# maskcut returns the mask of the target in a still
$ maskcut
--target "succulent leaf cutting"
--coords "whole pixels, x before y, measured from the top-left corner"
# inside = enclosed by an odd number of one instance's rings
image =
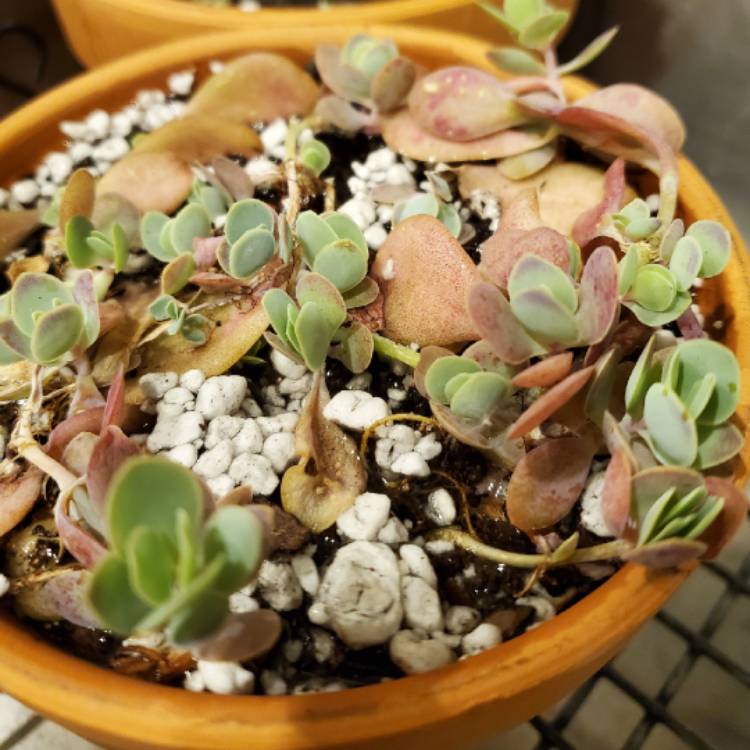
[[[211,670],[221,663],[248,686],[257,671],[260,692],[296,692],[374,682],[447,664],[540,624],[539,611],[563,607],[554,591],[579,599],[625,563],[665,569],[716,556],[747,517],[747,501],[730,479],[741,474],[745,399],[732,317],[716,305],[733,252],[733,232],[710,216],[688,222],[679,194],[678,154],[686,135],[678,114],[657,93],[618,83],[569,102],[566,78],[605,51],[617,30],[606,32],[568,62],[558,63],[555,44],[568,14],[541,0],[482,5],[516,41],[492,51],[485,69],[460,65],[423,71],[391,40],[358,35],[342,46],[322,43],[313,58],[321,83],[283,56],[251,52],[201,82],[171,122],[130,137],[124,154],[107,170],[80,166],[35,205],[13,205],[0,213],[0,242],[10,289],[0,297],[0,391],[7,444],[0,470],[0,532],[11,595],[20,615],[107,639],[107,663],[124,670],[147,649],[182,666],[159,680],[212,691]],[[55,554],[28,557],[18,551],[53,539]],[[514,75],[500,80],[493,65]]]

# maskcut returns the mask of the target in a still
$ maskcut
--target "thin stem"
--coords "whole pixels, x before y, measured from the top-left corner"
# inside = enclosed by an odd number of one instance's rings
[[[544,51],[544,60],[547,73],[546,77],[551,91],[552,91],[562,104],[566,104],[566,98],[560,80],[558,69],[558,63],[556,49],[551,45]]]
[[[463,549],[485,559],[513,567],[526,568],[535,568],[539,566],[554,567],[565,565],[605,560],[617,557],[632,548],[631,544],[623,540],[618,540],[576,550],[573,554],[566,556],[561,559],[556,558],[555,553],[547,554],[531,554],[511,552],[490,546],[476,539],[468,533],[455,528],[439,529],[429,535],[431,540],[442,540],[451,542]]]
[[[420,353],[406,346],[396,343],[384,336],[375,333],[373,334],[374,350],[379,354],[401,362],[414,369],[418,365],[420,358]]]

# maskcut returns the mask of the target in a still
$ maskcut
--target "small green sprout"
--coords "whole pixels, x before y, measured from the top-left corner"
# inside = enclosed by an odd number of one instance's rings
[[[190,203],[179,211],[175,217],[171,218],[162,212],[152,211],[146,213],[143,217],[141,223],[141,233],[144,246],[148,253],[158,260],[168,263],[182,254],[193,254],[193,239],[210,236],[212,227],[211,218],[206,209],[198,203]]]
[[[486,12],[502,23],[515,38],[522,47],[542,51],[550,46],[569,19],[569,12],[558,10],[544,0],[504,0],[502,9],[488,2],[482,2],[478,3]],[[538,72],[529,67],[524,73]]]
[[[206,519],[205,490],[192,472],[163,458],[143,456],[130,459],[117,471],[107,492],[106,505],[109,552],[93,572],[87,591],[88,601],[103,625],[119,635],[140,634],[164,630],[173,645],[191,644],[213,634],[227,617],[229,596],[252,580],[264,557],[266,547],[264,525],[247,507],[229,506],[218,508]]]
[[[227,191],[220,189],[217,185],[207,184],[201,180],[197,179],[194,182],[192,191],[188,199],[188,203],[201,206],[206,212],[213,223],[218,217],[224,215],[227,211],[232,202],[232,198]]]
[[[23,273],[16,280],[11,291],[0,297],[0,363],[7,364],[25,360],[42,365],[58,364],[74,357],[84,351],[95,342],[99,334],[99,315],[93,275],[90,271],[83,271],[68,285],[50,274],[34,273]]]
[[[651,211],[646,201],[640,198],[636,198],[626,205],[617,213],[611,216],[616,227],[627,239],[635,242],[644,240],[656,232],[660,226],[660,219],[651,216]]]
[[[338,212],[329,212],[319,215],[309,210],[301,213],[297,219],[295,230],[303,249],[304,259],[312,271],[325,277],[344,295],[354,292],[365,279],[368,270],[369,252],[367,244],[361,231],[350,217]]]
[[[392,221],[394,225],[411,216],[418,215],[428,215],[436,218],[447,227],[453,236],[458,238],[462,229],[462,221],[458,212],[452,202],[452,191],[445,179],[435,172],[428,172],[427,176],[432,188],[430,192],[417,193],[401,201],[394,206]]]
[[[645,427],[639,432],[659,462],[666,465],[689,467],[704,470],[725,462],[737,454],[742,447],[743,437],[738,428],[728,421],[737,408],[740,392],[740,368],[734,355],[727,347],[707,339],[695,339],[681,342],[671,349],[656,351],[653,336],[642,352],[628,380],[625,395],[626,410],[635,424],[641,419]]]
[[[484,371],[476,361],[463,356],[445,356],[437,359],[430,365],[425,375],[425,388],[431,400],[447,405],[456,416],[472,420],[482,420],[492,413],[497,407],[509,397],[512,391],[510,380],[504,373],[496,371]]]
[[[329,148],[320,140],[313,138],[306,141],[299,147],[298,160],[301,164],[316,176],[319,177],[331,163],[331,154]]]
[[[208,338],[208,329],[211,322],[204,316],[197,313],[191,313],[188,306],[169,294],[162,294],[150,305],[149,310],[154,319],[161,322],[171,320],[171,324],[166,328],[169,335],[181,334],[185,339],[197,345],[204,345]]]

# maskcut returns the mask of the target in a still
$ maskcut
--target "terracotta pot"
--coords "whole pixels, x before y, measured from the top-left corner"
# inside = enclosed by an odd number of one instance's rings
[[[292,750],[332,748],[383,748],[403,750],[470,747],[474,742],[531,718],[573,690],[617,653],[626,641],[656,612],[687,577],[691,569],[658,573],[630,563],[586,598],[544,625],[478,656],[429,673],[379,685],[336,693],[288,697],[223,697],[146,684],[97,667],[58,650],[8,615],[0,618],[0,687],[35,709],[92,740],[116,749],[227,750]],[[183,41],[139,54],[80,77],[32,103],[0,125],[0,182],[6,183],[32,170],[41,155],[62,145],[58,121],[79,118],[95,107],[114,108],[125,103],[140,88],[162,84],[168,73],[196,63],[204,71],[208,60],[231,57],[254,48],[272,49],[306,62],[315,44],[323,38],[341,43],[357,30],[351,27],[320,30],[241,32]],[[745,422],[750,408],[750,289],[745,248],[721,200],[688,160],[681,158],[681,208],[689,222],[699,217],[719,220],[731,229],[736,249],[727,271],[702,289],[702,301],[708,309],[724,304],[732,312],[724,341],[738,354],[743,372],[740,417]],[[485,66],[485,45],[474,39],[438,32],[397,27],[372,29],[372,33],[391,36],[412,57],[430,66],[460,62]],[[590,84],[575,78],[566,84],[571,97],[591,91]],[[744,483],[750,444],[746,446],[737,472]]]
[[[277,8],[265,9],[250,13],[231,8],[217,8],[174,0],[52,0],[71,47],[80,61],[90,68],[148,46],[210,31],[232,31],[240,28],[274,30],[283,27],[305,28],[347,24],[361,28],[370,24],[405,23],[476,35],[500,44],[509,42],[509,38],[500,25],[491,21],[473,0],[383,0],[337,3],[324,11],[314,7]],[[579,0],[552,0],[556,6],[575,12]]]

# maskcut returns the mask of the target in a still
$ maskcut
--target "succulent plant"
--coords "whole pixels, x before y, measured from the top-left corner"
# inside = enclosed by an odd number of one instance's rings
[[[112,479],[106,498],[107,534],[111,549],[94,571],[87,590],[89,603],[103,624],[120,635],[164,630],[172,644],[185,645],[205,638],[217,630],[228,615],[228,596],[252,580],[262,562],[266,547],[263,523],[246,507],[228,505],[215,510],[206,518],[206,492],[194,474],[170,461],[156,457],[135,457],[124,463]]]
[[[421,192],[410,196],[396,203],[393,210],[392,221],[394,225],[413,215],[428,215],[437,219],[446,226],[454,237],[458,238],[462,230],[462,219],[452,202],[453,198],[451,189],[445,179],[435,172],[428,172],[427,175],[431,188],[430,192]]]
[[[206,209],[198,203],[191,203],[183,207],[172,219],[162,212],[150,211],[144,214],[141,223],[141,233],[144,246],[148,253],[158,260],[167,263],[176,258],[181,254],[193,254],[193,243],[194,239],[208,236],[211,232],[211,217]]]
[[[347,215],[339,212],[327,212],[321,215],[308,210],[301,213],[296,220],[295,231],[303,249],[304,260],[313,272],[324,276],[345,296],[352,294],[366,278],[369,261],[369,250],[361,230]]]
[[[689,467],[704,470],[725,462],[738,453],[743,443],[742,433],[729,420],[736,410],[740,393],[740,369],[734,354],[725,346],[707,339],[682,340],[673,348],[656,351],[654,336],[642,351],[626,384],[625,405],[634,430],[644,439],[659,462],[666,465]]]
[[[198,345],[205,344],[208,339],[208,329],[210,325],[209,319],[198,313],[191,313],[188,305],[181,302],[169,294],[162,294],[150,305],[149,310],[154,319],[161,322],[169,320],[171,322],[166,330],[169,335],[175,335],[180,334],[187,340]]]
[[[302,143],[299,147],[297,157],[298,161],[302,165],[316,176],[319,177],[331,163],[331,153],[328,147],[321,141],[315,138],[311,138]]]
[[[20,275],[16,280],[11,291],[0,297],[0,363],[7,364],[25,360],[42,365],[58,364],[81,354],[97,340],[99,333],[99,315],[93,275],[90,271],[81,271],[72,283],[66,283],[49,274],[27,272]]]
[[[316,50],[315,59],[318,72],[332,95],[322,97],[316,107],[316,114],[324,121],[346,130],[354,130],[375,123],[378,113],[391,112],[400,106],[409,92],[416,77],[414,65],[400,54],[398,48],[392,41],[373,38],[361,33],[350,39],[343,48],[330,44],[320,44]],[[365,112],[356,108],[354,104],[367,108]]]

